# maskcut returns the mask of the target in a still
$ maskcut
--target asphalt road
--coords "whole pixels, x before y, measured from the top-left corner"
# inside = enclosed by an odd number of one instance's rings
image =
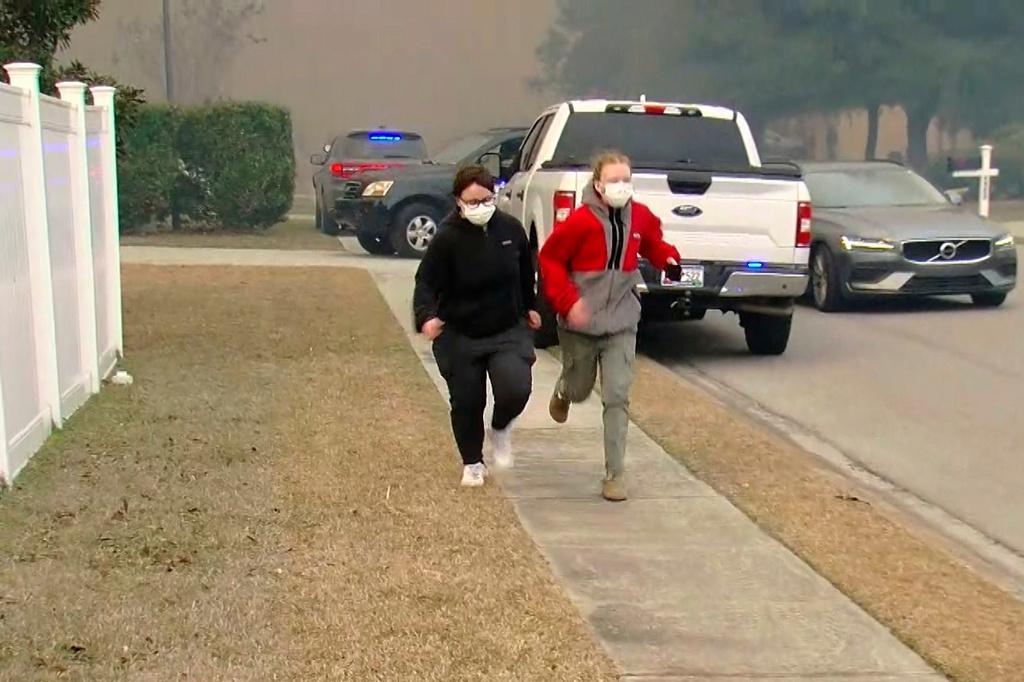
[[[1016,292],[1000,310],[977,310],[965,300],[950,299],[914,304],[888,304],[840,314],[824,314],[806,307],[798,309],[788,353],[776,359],[748,356],[737,317],[710,313],[704,321],[661,326],[646,331],[641,341],[641,351],[691,378],[695,373],[752,400],[771,413],[813,433],[857,463],[1024,555],[1024,293]]]

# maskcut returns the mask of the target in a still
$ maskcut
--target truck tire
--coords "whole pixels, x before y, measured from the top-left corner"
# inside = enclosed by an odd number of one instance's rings
[[[361,231],[357,231],[357,240],[361,247],[371,255],[390,255],[394,254],[394,250],[388,240],[367,234]]]
[[[748,349],[753,355],[780,355],[784,353],[788,345],[792,324],[792,315],[779,316],[756,313],[741,313],[740,320],[743,328]]]
[[[390,237],[391,246],[400,257],[422,259],[429,245],[438,232],[442,218],[440,212],[434,207],[425,203],[414,203],[405,207],[398,212],[392,227]]]

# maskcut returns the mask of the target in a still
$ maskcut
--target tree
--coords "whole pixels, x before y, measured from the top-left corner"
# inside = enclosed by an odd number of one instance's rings
[[[0,63],[23,61],[37,63],[46,68],[52,68],[54,56],[59,48],[68,46],[72,30],[77,26],[98,18],[99,0],[0,0]]]
[[[607,0],[560,0],[557,24],[539,53],[552,81],[563,89],[613,87],[634,77],[670,89],[669,97],[718,101],[742,109],[757,132],[772,120],[808,113],[832,114],[851,109],[866,109],[869,121],[865,157],[876,155],[879,109],[886,105],[899,105],[907,115],[908,160],[921,169],[927,164],[927,131],[937,115],[960,122],[979,134],[1024,115],[1024,39],[1024,13],[1019,11],[1019,0],[988,0],[984,3],[964,3],[960,0],[679,0],[668,7],[659,3],[614,3]],[[635,76],[623,65],[640,63],[645,71]],[[678,26],[688,27],[680,37]],[[641,40],[628,39],[635,32]]]
[[[124,57],[143,64],[154,74],[154,80],[173,83],[173,92],[167,92],[168,100],[175,104],[193,104],[218,99],[222,94],[223,70],[238,51],[239,44],[245,41],[257,43],[267,40],[246,30],[250,22],[265,11],[263,0],[221,0],[217,2],[206,0],[169,0],[168,4],[167,27],[161,23],[134,21],[121,23],[121,30],[128,39],[121,49]],[[164,46],[165,30],[173,44],[173,50],[167,51]],[[166,54],[171,54],[172,64],[165,64]]]
[[[100,0],[0,0],[0,64],[16,61],[27,61],[39,64],[42,68],[40,83],[41,90],[49,94],[56,94],[55,84],[62,80],[79,80],[95,85],[112,85],[118,87],[115,104],[119,121],[118,150],[123,151],[124,134],[135,122],[141,104],[145,102],[143,90],[121,85],[112,76],[96,73],[76,60],[68,65],[56,65],[55,56],[58,49],[69,46],[71,33],[74,28],[98,18]]]

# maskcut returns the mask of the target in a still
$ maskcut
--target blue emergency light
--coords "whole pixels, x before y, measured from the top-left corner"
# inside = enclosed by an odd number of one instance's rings
[[[368,139],[372,142],[383,142],[387,143],[400,142],[403,138],[401,134],[395,133],[371,133]]]
[[[746,263],[746,267],[749,269],[761,269],[764,267],[764,263],[759,261],[751,261]]]

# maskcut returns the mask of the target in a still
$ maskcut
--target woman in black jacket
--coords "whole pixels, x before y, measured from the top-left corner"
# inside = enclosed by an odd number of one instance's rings
[[[494,178],[482,166],[468,166],[458,171],[452,188],[458,207],[444,222],[423,258],[416,275],[414,310],[416,328],[433,343],[433,353],[449,389],[452,427],[463,462],[462,486],[482,486],[487,472],[482,457],[487,376],[491,381],[494,397],[494,408],[490,432],[496,468],[512,467],[511,423],[524,410],[532,389],[533,340],[530,330],[539,328],[541,319],[535,308],[535,272],[532,252],[523,226],[517,219],[494,208]]]

